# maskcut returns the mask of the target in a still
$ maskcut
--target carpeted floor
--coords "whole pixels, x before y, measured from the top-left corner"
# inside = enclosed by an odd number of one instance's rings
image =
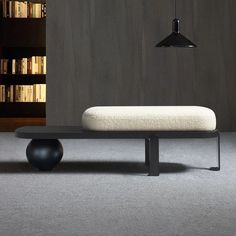
[[[222,133],[222,172],[213,172],[206,169],[216,164],[216,140],[161,140],[160,145],[161,175],[157,177],[148,177],[144,164],[144,142],[131,140],[67,140],[62,142],[64,146],[64,160],[52,173],[42,173],[32,170],[26,162],[25,149],[28,141],[16,139],[12,133],[0,133],[0,235],[6,236],[11,235],[23,236],[48,235],[65,235],[134,236],[184,235],[188,236],[203,235],[236,235],[236,133]]]

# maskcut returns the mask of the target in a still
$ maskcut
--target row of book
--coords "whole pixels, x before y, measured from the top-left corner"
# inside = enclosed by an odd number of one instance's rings
[[[46,84],[37,84],[33,85],[10,85],[8,86],[4,85],[0,85],[0,102],[46,102]]]
[[[0,74],[46,74],[46,56],[34,56],[30,58],[12,59],[1,59],[0,66]]]
[[[8,18],[42,18],[46,17],[46,4],[44,3],[35,3],[28,1],[21,1],[7,0],[3,0],[3,17]]]

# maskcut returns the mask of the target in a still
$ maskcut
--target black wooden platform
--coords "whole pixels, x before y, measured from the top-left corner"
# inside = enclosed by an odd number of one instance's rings
[[[142,139],[149,138],[153,136],[163,139],[166,138],[170,139],[171,138],[175,139],[176,138],[212,138],[218,136],[218,130],[210,131],[93,131],[85,130],[81,127],[77,126],[27,126],[16,129],[15,133],[16,137],[20,138],[29,139]]]
[[[39,151],[43,149],[45,154],[45,145],[47,146],[47,150],[51,148],[48,147],[54,147],[56,154],[59,147],[61,151],[61,157],[58,159],[61,159],[63,152],[62,146],[57,139],[145,139],[145,162],[148,167],[149,165],[149,175],[154,176],[159,175],[159,139],[166,139],[189,138],[211,138],[218,137],[218,166],[210,168],[212,170],[220,170],[220,136],[218,130],[210,131],[93,131],[85,130],[78,126],[28,126],[24,127],[18,128],[15,132],[16,137],[26,139],[32,139],[31,143],[27,148],[28,153],[27,157],[29,161],[36,167],[43,170],[52,169],[54,166],[52,162],[50,168],[47,168],[47,164],[46,160],[47,158],[39,156],[37,157],[33,157],[34,151],[36,148]],[[45,161],[44,162],[43,168],[41,168],[41,161],[39,164],[39,160]],[[51,160],[51,159],[48,155],[48,159]],[[52,152],[50,155],[52,156]]]

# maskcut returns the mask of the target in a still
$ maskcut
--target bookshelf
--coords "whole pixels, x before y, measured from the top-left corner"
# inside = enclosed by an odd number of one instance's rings
[[[13,131],[18,127],[28,125],[46,125],[46,103],[39,100],[31,99],[29,103],[28,99],[23,101],[16,99],[16,92],[19,87],[24,88],[32,88],[32,94],[36,93],[35,86],[39,87],[42,85],[46,86],[46,74],[41,71],[38,71],[34,73],[29,73],[29,64],[32,68],[32,64],[27,63],[28,68],[27,73],[15,72],[13,74],[13,65],[12,61],[19,61],[24,58],[41,57],[46,57],[46,19],[43,15],[39,16],[38,11],[36,17],[32,15],[32,11],[35,15],[35,6],[39,8],[39,4],[46,4],[46,0],[32,0],[28,1],[18,0],[11,1],[7,0],[10,4],[11,8],[9,10],[9,3],[7,7],[7,18],[6,15],[6,0],[0,0],[0,60],[8,60],[11,67],[9,68],[3,74],[2,67],[0,73],[0,87],[3,86],[5,90],[1,97],[7,97],[7,88],[12,87],[12,100],[5,99],[3,102],[0,95],[0,131]],[[24,90],[24,96],[28,98],[28,90]],[[20,8],[24,3],[26,8]],[[21,62],[20,67],[25,65]],[[38,4],[38,6],[32,4]]]

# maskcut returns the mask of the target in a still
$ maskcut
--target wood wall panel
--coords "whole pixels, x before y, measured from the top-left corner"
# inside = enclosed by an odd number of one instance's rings
[[[89,106],[102,105],[200,105],[207,106],[215,110],[218,120],[218,125],[221,130],[236,131],[236,98],[235,94],[236,82],[236,28],[234,24],[236,20],[236,0],[178,0],[178,14],[181,20],[181,31],[198,45],[197,49],[154,48],[155,43],[170,33],[173,14],[173,0],[56,0],[47,2],[47,52],[48,62],[47,85],[47,123],[51,125],[79,125],[82,112]]]

